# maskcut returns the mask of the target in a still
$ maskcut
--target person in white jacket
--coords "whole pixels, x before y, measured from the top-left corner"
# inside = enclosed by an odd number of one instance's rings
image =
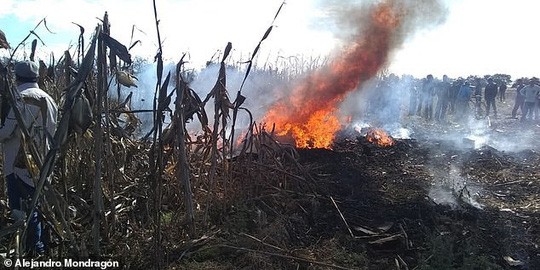
[[[538,82],[536,78],[532,78],[529,80],[529,84],[520,89],[520,94],[525,97],[523,107],[524,105],[523,110],[524,110],[521,118],[521,122],[523,122],[527,119],[527,115],[531,121],[533,117],[533,113],[536,101],[540,92],[540,86],[536,85],[537,81]]]
[[[42,158],[44,157],[49,149],[57,124],[58,107],[52,97],[40,88],[37,83],[39,71],[37,65],[30,61],[22,61],[14,65],[18,93],[15,93],[15,103],[21,114],[23,123],[29,132],[30,136]],[[13,110],[11,108],[4,123],[0,128],[0,141],[3,145],[3,173],[6,178],[9,205],[13,212],[19,214],[13,216],[21,218],[23,212],[29,210],[25,205],[29,205],[35,190],[33,177],[26,161],[26,153],[23,147],[22,132]],[[27,230],[26,253],[31,254],[43,254],[46,246],[42,240],[42,225],[36,211],[32,213],[24,213],[32,216]]]

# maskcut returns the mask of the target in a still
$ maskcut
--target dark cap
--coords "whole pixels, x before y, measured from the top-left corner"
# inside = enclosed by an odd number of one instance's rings
[[[39,69],[37,64],[31,61],[23,61],[16,63],[14,68],[15,72],[15,74],[19,77],[29,79],[37,79],[39,74]]]

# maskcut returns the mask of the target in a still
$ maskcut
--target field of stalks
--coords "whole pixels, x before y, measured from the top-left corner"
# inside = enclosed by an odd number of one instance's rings
[[[142,112],[131,108],[131,95],[122,96],[120,88],[137,86],[133,74],[133,61],[126,46],[111,37],[106,13],[102,23],[96,27],[90,40],[85,42],[82,27],[78,46],[74,54],[67,50],[59,59],[52,59],[49,64],[40,60],[39,85],[59,103],[60,115],[52,149],[44,156],[34,157],[33,162],[40,168],[34,201],[45,222],[48,246],[47,256],[51,258],[95,258],[117,260],[127,269],[155,268],[159,269],[190,264],[194,259],[193,253],[210,242],[220,243],[208,246],[238,252],[250,253],[241,247],[233,247],[218,239],[229,232],[223,229],[223,224],[239,229],[263,219],[261,213],[252,213],[238,204],[251,204],[256,198],[296,189],[309,189],[312,180],[296,160],[297,154],[294,147],[280,145],[263,126],[252,121],[247,130],[238,136],[240,141],[233,141],[234,135],[226,132],[226,127],[234,129],[237,113],[250,113],[242,104],[245,99],[240,92],[232,102],[226,88],[225,62],[231,49],[230,43],[225,47],[215,85],[203,100],[188,84],[182,56],[178,62],[174,73],[165,74],[160,50],[156,57],[155,90],[150,131],[145,134],[139,134],[141,122],[137,114]],[[33,31],[14,50],[11,58],[2,60],[2,100],[9,103],[15,89],[12,65],[21,59],[13,59],[16,50],[25,50],[24,55],[34,62],[39,36]],[[6,201],[3,200],[1,221],[2,231],[1,252],[5,254],[15,249],[15,234]],[[81,108],[80,99],[88,100],[94,115],[88,128],[78,126],[73,118]],[[202,131],[195,137],[186,127],[186,122],[193,119],[198,122]],[[213,105],[213,115],[208,115],[204,109],[207,103]],[[221,268],[211,262],[206,268],[211,269]],[[35,27],[46,27],[44,19]],[[244,234],[251,242],[257,238]]]

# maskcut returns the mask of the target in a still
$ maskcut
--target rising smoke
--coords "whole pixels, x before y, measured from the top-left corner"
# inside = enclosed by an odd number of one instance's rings
[[[238,114],[238,118],[236,124],[236,128],[243,131],[247,129],[251,123],[251,120],[255,121],[262,118],[270,105],[277,99],[281,98],[285,93],[276,91],[283,88],[284,80],[280,80],[273,71],[256,69],[252,71],[247,79],[245,84],[249,86],[242,94],[246,97],[246,101],[242,106],[248,109],[254,115],[252,120],[248,114],[242,111]],[[132,97],[130,103],[131,109],[138,110],[152,110],[153,104],[156,80],[155,78],[156,66],[155,62],[143,65],[137,73],[138,83],[138,88],[121,87],[121,99],[126,98],[131,92]],[[219,73],[220,65],[213,63],[201,70],[196,72],[195,76],[189,85],[202,100],[211,92]],[[245,71],[241,66],[227,65],[226,69],[227,83],[226,87],[229,94],[229,98],[233,100],[245,76]],[[153,115],[150,111],[136,114],[141,123],[137,134],[144,136],[152,129],[153,123]],[[202,132],[201,123],[195,119],[189,119],[187,126],[187,130],[192,135],[197,135]],[[170,72],[172,77],[175,72],[176,64],[171,62],[164,65],[164,77]],[[212,98],[205,106],[206,113],[210,116],[214,115],[214,104]],[[164,123],[166,127],[170,122],[170,113],[166,112]],[[170,93],[174,90],[174,83],[170,82],[167,92]],[[111,98],[117,99],[116,91],[110,91]],[[113,79],[112,89],[116,89],[117,85]],[[175,105],[171,102],[170,109],[174,112]],[[210,124],[211,126],[214,117],[209,117]],[[172,99],[176,97],[173,92]],[[235,135],[242,134],[240,132]]]
[[[247,98],[242,106],[248,109],[253,116],[252,120],[246,112],[239,112],[237,121],[235,127],[241,130],[246,130],[251,123],[251,120],[256,121],[262,118],[267,110],[275,101],[283,98],[286,93],[280,90],[285,88],[286,80],[280,78],[275,70],[269,69],[264,70],[260,69],[252,69],[245,83],[245,88],[241,94]],[[198,73],[196,78],[191,84],[191,86],[199,96],[204,98],[211,90],[215,82],[221,65],[213,63],[209,65]],[[239,91],[246,72],[244,66],[234,65],[226,65],[226,73],[227,83],[226,88],[232,101],[236,96],[237,91]],[[205,108],[208,115],[213,115],[214,111],[213,100]],[[240,134],[236,131],[236,135]]]
[[[462,176],[462,172],[456,164],[451,164],[449,170],[441,173],[437,170],[433,169],[430,171],[434,172],[433,177],[432,185],[430,188],[428,195],[436,204],[449,206],[454,209],[459,208],[461,204],[467,204],[477,208],[482,209],[484,206],[476,200],[481,192],[481,188],[468,182],[466,178]]]
[[[341,42],[324,65],[317,69],[311,70],[294,83],[276,79],[276,74],[272,74],[265,70],[261,72],[253,71],[248,78],[246,90],[242,93],[247,97],[244,105],[251,110],[256,120],[270,125],[275,123],[277,129],[285,133],[293,131],[312,136],[301,140],[313,141],[323,137],[328,137],[317,144],[300,143],[299,146],[327,147],[331,142],[335,133],[352,119],[362,118],[366,108],[375,107],[370,101],[376,97],[384,103],[371,111],[372,121],[383,123],[393,123],[396,128],[391,129],[400,130],[394,122],[407,95],[408,85],[394,85],[390,87],[377,87],[377,82],[391,58],[394,51],[399,48],[420,29],[437,25],[445,21],[447,8],[439,1],[431,0],[414,1],[410,0],[360,1],[321,1],[318,6],[325,12],[326,20],[320,20],[318,26],[330,29]],[[191,86],[202,98],[210,91],[217,77],[218,65],[210,65],[200,72]],[[230,95],[235,95],[245,71],[231,65],[227,69],[227,89]],[[138,75],[142,84],[140,88],[154,89],[154,67],[150,64]],[[134,108],[151,107],[153,95],[153,91],[135,91],[134,101],[141,104],[135,104]],[[238,122],[238,128],[248,127],[247,120],[241,116]],[[212,106],[207,106],[208,113],[212,115]],[[315,130],[322,126],[330,129]]]
[[[297,146],[306,147],[328,147],[333,138],[333,134],[343,126],[344,119],[339,119],[339,113],[338,109],[343,103],[347,96],[356,90],[379,90],[383,88],[363,86],[382,72],[391,59],[392,53],[419,29],[423,27],[441,24],[446,19],[446,9],[440,1],[426,1],[389,0],[384,1],[333,1],[321,3],[321,7],[326,10],[329,17],[335,20],[336,35],[342,42],[341,46],[337,48],[328,64],[306,75],[304,79],[298,82],[291,88],[289,98],[276,101],[266,115],[265,121],[275,123],[282,134],[291,133],[297,142]],[[349,109],[354,113],[360,109],[354,107],[341,109]],[[387,101],[397,101],[401,99],[393,96]],[[387,95],[387,93],[370,93],[374,95]],[[391,103],[387,105],[397,105]]]

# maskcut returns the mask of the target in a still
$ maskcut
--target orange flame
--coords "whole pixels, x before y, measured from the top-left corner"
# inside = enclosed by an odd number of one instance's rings
[[[286,135],[290,132],[296,143],[296,147],[303,148],[327,148],[333,141],[335,132],[340,128],[339,120],[332,113],[332,111],[328,112],[323,110],[319,110],[310,115],[306,123],[285,123],[283,127],[285,128],[278,133],[278,135]]]
[[[291,134],[295,140],[297,147],[306,148],[330,148],[335,135],[341,126],[336,114],[337,108],[346,95],[353,90],[357,89],[359,85],[377,74],[387,61],[389,53],[393,45],[393,39],[401,23],[402,15],[395,1],[390,0],[386,3],[382,3],[371,9],[369,16],[355,15],[361,17],[353,24],[360,25],[354,41],[338,54],[339,56],[321,68],[307,75],[305,79],[294,86],[288,99],[273,104],[264,118],[265,123],[274,123],[279,135]]]
[[[395,145],[395,142],[393,138],[387,134],[384,130],[378,128],[374,128],[367,131],[366,137],[368,141],[381,147],[387,147]]]

